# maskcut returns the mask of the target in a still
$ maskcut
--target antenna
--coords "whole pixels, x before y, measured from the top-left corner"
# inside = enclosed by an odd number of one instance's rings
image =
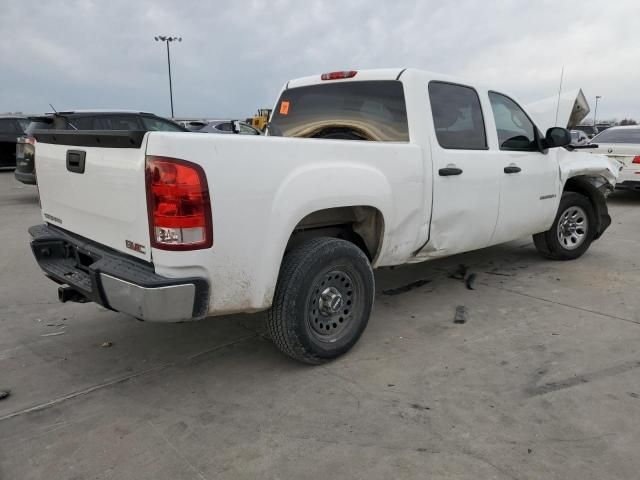
[[[557,128],[558,115],[559,111],[560,99],[562,87],[564,70],[564,66],[563,64],[561,72],[559,88],[558,92],[558,96],[556,112],[555,120],[554,124]],[[566,128],[566,125],[565,127],[562,128]]]
[[[51,103],[49,103],[49,105],[54,112],[55,113],[57,114],[58,113],[56,109],[55,109]]]

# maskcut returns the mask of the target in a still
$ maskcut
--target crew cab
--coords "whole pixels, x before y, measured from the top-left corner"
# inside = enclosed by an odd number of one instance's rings
[[[566,149],[571,140],[568,130],[553,127],[543,135],[513,97],[466,81],[414,69],[383,69],[335,72],[288,81],[278,99],[265,136],[205,135],[195,133],[55,131],[35,132],[39,189],[44,224],[30,228],[32,251],[44,273],[59,284],[59,300],[92,301],[142,320],[180,322],[233,313],[268,310],[268,326],[274,342],[288,356],[314,365],[342,355],[356,343],[368,322],[374,299],[373,269],[429,260],[533,235],[536,247],[546,257],[562,260],[579,258],[610,224],[605,197],[616,181],[619,166],[607,157]]]

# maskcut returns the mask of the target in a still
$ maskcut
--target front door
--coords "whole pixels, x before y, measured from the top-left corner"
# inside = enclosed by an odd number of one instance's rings
[[[559,177],[559,170],[556,151],[552,149],[542,154],[538,141],[539,133],[533,123],[520,106],[507,96],[494,92],[488,93],[497,132],[500,163],[500,206],[497,226],[491,243],[494,244],[508,241],[547,230],[551,225],[555,217],[558,203]]]

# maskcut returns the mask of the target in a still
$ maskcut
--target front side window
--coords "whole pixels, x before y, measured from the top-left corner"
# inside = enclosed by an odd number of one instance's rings
[[[595,136],[591,141],[593,143],[611,143],[615,144],[619,143],[632,144],[640,144],[640,128],[612,128],[604,131]]]
[[[497,131],[499,146],[500,150],[521,151],[538,151],[539,148],[535,132],[536,128],[523,110],[512,100],[504,95],[493,92],[489,92],[489,97],[494,116]]]
[[[268,135],[275,136],[354,140],[409,142],[409,136],[407,116],[403,85],[400,81],[389,80],[326,82],[318,84],[285,90],[279,99],[268,126]]]

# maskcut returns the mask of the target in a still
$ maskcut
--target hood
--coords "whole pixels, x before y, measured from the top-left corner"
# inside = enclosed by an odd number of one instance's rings
[[[605,155],[588,153],[583,151],[569,151],[565,149],[561,149],[558,153],[560,176],[563,183],[570,178],[583,175],[588,176],[604,178],[612,187],[615,186],[619,173],[623,166],[619,161],[610,158]]]
[[[556,126],[569,129],[579,124],[587,116],[590,111],[589,105],[583,92],[579,89],[561,93],[560,98],[556,95],[529,104],[525,106],[526,110],[532,117],[536,124],[543,133],[549,128]]]

